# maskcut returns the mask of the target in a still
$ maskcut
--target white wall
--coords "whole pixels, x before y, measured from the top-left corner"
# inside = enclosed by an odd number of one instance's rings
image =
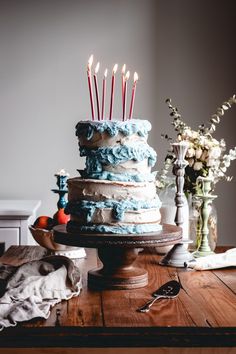
[[[164,132],[174,136],[168,110],[164,102],[166,97],[172,97],[188,124],[196,126],[209,118],[219,104],[235,93],[235,55],[236,1],[158,0],[19,0],[0,0],[0,158],[1,168],[0,199],[42,199],[42,205],[39,214],[52,214],[56,209],[57,198],[49,189],[56,187],[54,173],[64,167],[72,176],[76,175],[76,168],[83,168],[83,160],[79,157],[77,143],[74,133],[74,127],[78,120],[90,117],[89,98],[87,90],[86,63],[91,52],[102,63],[102,71],[107,65],[110,69],[117,62],[121,65],[125,62],[131,71],[137,70],[140,76],[136,97],[135,116],[149,119],[154,126],[149,142],[157,150],[159,157],[157,168],[160,169],[167,148],[159,136]],[[217,186],[220,244],[235,244],[234,231],[236,224],[234,213],[234,203],[236,195],[236,182],[222,183]],[[215,136],[225,138],[230,148],[235,145],[236,107],[223,118]],[[230,172],[236,176],[236,161]],[[115,109],[115,115],[120,116],[119,110]]]

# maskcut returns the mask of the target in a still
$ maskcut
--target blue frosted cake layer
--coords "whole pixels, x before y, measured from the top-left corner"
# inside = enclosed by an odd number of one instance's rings
[[[146,144],[133,144],[131,145],[124,145],[109,147],[102,147],[95,149],[89,149],[85,147],[80,147],[80,156],[86,156],[86,172],[89,176],[92,173],[103,172],[103,165],[110,165],[115,166],[132,160],[138,162],[148,159],[148,166],[153,167],[156,162],[156,154],[155,150]]]
[[[82,136],[87,138],[87,140],[91,140],[95,132],[103,133],[105,132],[112,137],[116,136],[120,133],[127,136],[134,134],[145,137],[151,129],[151,124],[149,121],[145,120],[132,119],[127,121],[118,121],[114,120],[110,121],[80,121],[76,126],[76,136]]]
[[[107,208],[112,209],[112,215],[115,221],[121,221],[124,219],[124,215],[127,210],[136,210],[156,208],[161,208],[161,203],[158,197],[150,201],[134,200],[134,199],[118,201],[119,200],[111,200],[113,199],[102,201],[93,201],[89,200],[73,201],[69,201],[65,209],[65,213],[74,215],[82,218],[82,220],[87,222],[87,224],[91,222],[96,209],[102,209]]]
[[[89,233],[87,234],[94,233],[102,233],[123,234],[139,234],[155,232],[162,230],[162,226],[160,224],[152,223],[144,224],[140,224],[132,225],[134,224],[118,225],[84,225],[82,226],[73,221],[69,221],[67,225],[67,231],[73,233]]]

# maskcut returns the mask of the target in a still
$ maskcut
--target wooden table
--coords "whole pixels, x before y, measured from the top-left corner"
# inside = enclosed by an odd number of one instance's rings
[[[83,290],[79,296],[68,301],[64,301],[53,308],[50,316],[47,320],[37,319],[3,330],[0,334],[0,347],[4,348],[23,347],[91,347],[209,347],[229,347],[227,353],[236,353],[232,351],[236,345],[236,268],[211,271],[196,271],[167,267],[158,265],[159,256],[153,251],[139,253],[137,262],[148,270],[149,278],[149,285],[143,288],[132,290],[116,290],[96,291],[87,289],[87,270],[98,266],[98,261],[95,250],[87,249],[87,258],[76,261],[83,275]],[[148,314],[140,313],[135,310],[150,298],[150,294],[162,284],[171,279],[180,280],[182,288],[179,295],[176,299],[159,301]],[[13,246],[0,258],[0,262],[17,265],[33,259],[39,259],[45,255],[46,250],[38,246]],[[218,353],[224,353],[213,349]]]

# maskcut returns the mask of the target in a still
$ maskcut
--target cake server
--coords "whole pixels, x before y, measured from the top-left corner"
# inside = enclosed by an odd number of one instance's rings
[[[173,298],[177,296],[180,290],[180,286],[181,287],[179,282],[175,280],[172,280],[162,285],[159,289],[155,291],[152,295],[154,298],[145,303],[146,304],[137,309],[137,311],[142,312],[149,312],[150,309],[153,304],[159,299],[168,299]]]

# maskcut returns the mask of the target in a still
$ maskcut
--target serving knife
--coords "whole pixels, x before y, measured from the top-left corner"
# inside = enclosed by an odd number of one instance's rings
[[[153,304],[159,299],[168,299],[175,298],[179,293],[181,287],[179,282],[175,280],[172,280],[164,284],[152,294],[153,298],[147,302],[144,305],[137,309],[137,311],[147,313],[145,312],[149,312],[150,309]]]

